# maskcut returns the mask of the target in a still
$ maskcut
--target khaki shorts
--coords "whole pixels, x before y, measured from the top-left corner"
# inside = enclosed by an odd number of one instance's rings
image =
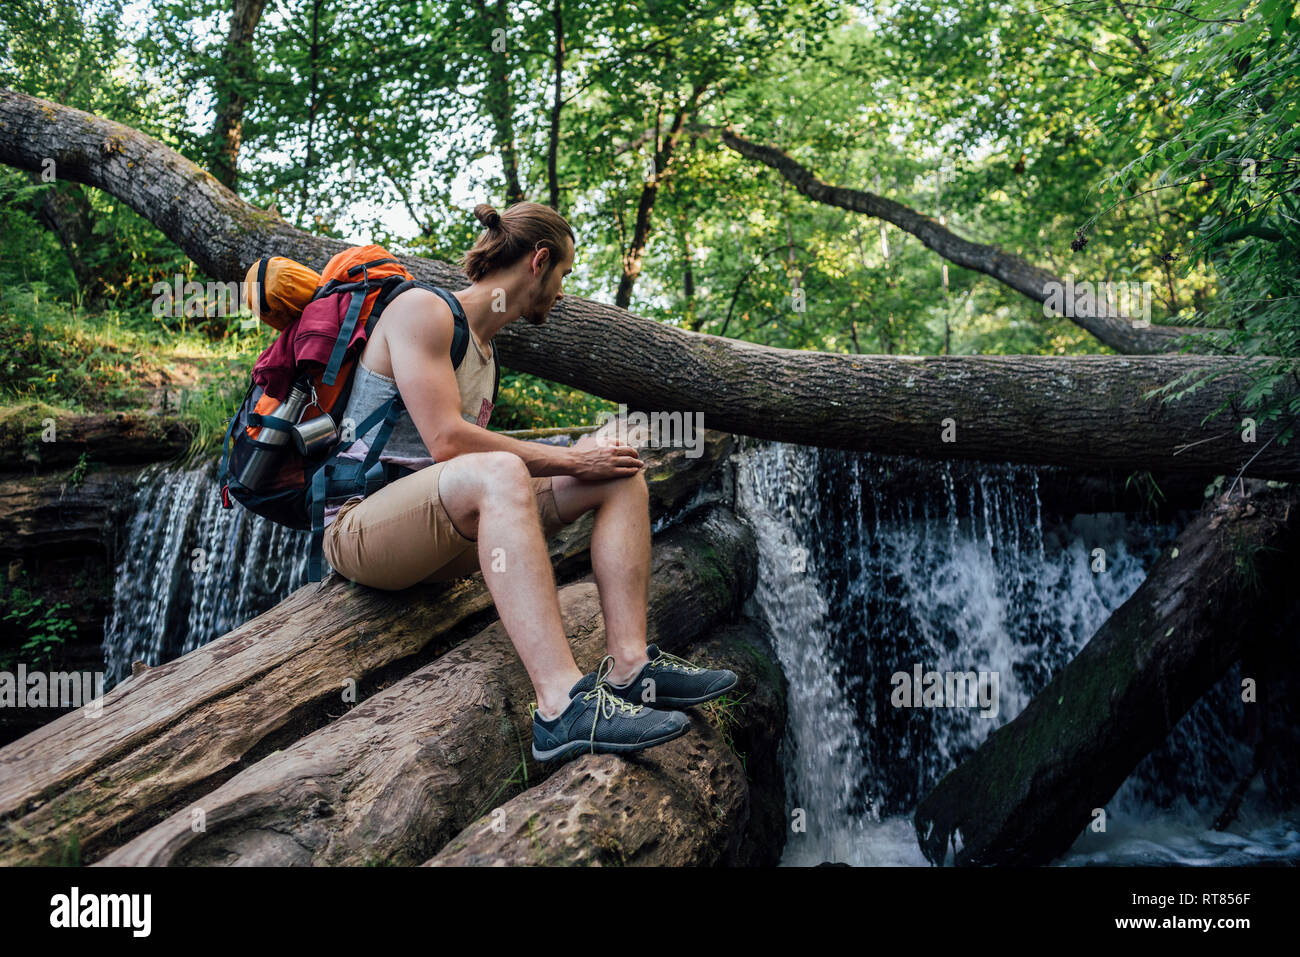
[[[449,581],[471,575],[480,569],[476,542],[457,531],[439,497],[438,481],[446,462],[439,462],[409,474],[366,497],[349,498],[324,532],[323,551],[331,567],[354,582],[386,590],[399,590],[420,582]],[[559,519],[551,477],[530,477],[544,537],[548,539],[568,524]]]

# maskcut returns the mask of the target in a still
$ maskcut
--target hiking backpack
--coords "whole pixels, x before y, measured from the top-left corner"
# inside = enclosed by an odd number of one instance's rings
[[[304,453],[294,444],[293,426],[329,413],[339,427],[351,393],[359,357],[385,307],[397,296],[415,286],[437,293],[449,304],[455,321],[451,353],[453,368],[459,368],[469,343],[468,320],[458,300],[445,289],[417,280],[382,247],[371,245],[350,248],[334,256],[321,274],[281,256],[258,260],[249,270],[245,286],[252,311],[280,334],[258,360],[243,400],[229,422],[222,445],[219,479],[223,509],[233,508],[232,501],[276,524],[311,532],[308,581],[321,581],[325,506],[327,499],[369,494],[415,470],[378,460],[386,441],[405,408],[398,393],[353,427],[351,440],[332,445],[322,453]],[[276,456],[268,478],[248,488],[239,479],[257,452]],[[310,396],[296,422],[272,415],[296,385]],[[325,362],[295,358],[295,347],[302,352],[301,340],[318,337],[317,349],[332,341]],[[339,456],[356,441],[383,422],[363,461]],[[280,445],[258,441],[264,428],[290,433]],[[499,388],[500,365],[494,348],[494,406]],[[312,309],[310,333],[299,328],[307,308]]]

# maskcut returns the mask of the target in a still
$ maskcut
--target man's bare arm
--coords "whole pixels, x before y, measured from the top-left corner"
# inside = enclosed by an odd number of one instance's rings
[[[438,294],[414,289],[395,301],[382,316],[396,383],[413,422],[431,454],[439,462],[464,454],[485,451],[509,451],[519,456],[534,476],[572,475],[594,480],[634,474],[645,466],[633,447],[612,445],[583,450],[520,440],[493,432],[466,421],[461,414],[461,398],[450,356],[454,325],[450,308]]]
[[[576,465],[572,449],[543,443],[522,441],[466,422],[462,419],[463,429],[457,428],[449,440],[444,456],[438,457],[440,461],[463,454],[487,451],[507,451],[517,454],[525,463],[530,473],[535,476],[573,475]]]

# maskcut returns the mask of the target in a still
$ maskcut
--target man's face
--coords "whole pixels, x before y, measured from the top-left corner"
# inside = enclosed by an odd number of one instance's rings
[[[537,294],[530,306],[523,314],[523,318],[531,324],[540,325],[544,323],[550,311],[563,296],[562,289],[563,280],[572,269],[575,253],[573,245],[566,237],[566,247],[563,260],[551,266],[544,279],[540,283]],[[545,251],[545,259],[541,266],[543,270],[552,263],[549,251]],[[533,262],[537,262],[538,256],[535,254]]]

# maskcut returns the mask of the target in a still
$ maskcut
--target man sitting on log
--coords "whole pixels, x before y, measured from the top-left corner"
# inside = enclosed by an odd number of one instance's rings
[[[359,422],[399,391],[405,405],[380,458],[415,470],[369,495],[331,504],[326,513],[325,555],[333,569],[357,583],[395,591],[423,581],[449,581],[481,570],[500,617],[536,689],[532,754],[540,761],[584,753],[634,751],[677,738],[690,723],[678,709],[717,698],[737,684],[733,671],[703,669],[645,643],[651,544],[648,491],[639,454],[602,430],[567,447],[522,441],[487,430],[495,382],[494,334],[517,317],[539,326],[562,295],[561,286],[575,259],[574,231],[551,207],[524,201],[501,213],[483,204],[474,213],[486,228],[462,262],[471,285],[453,294],[470,330],[471,346],[458,368],[452,366],[453,305],[427,289],[411,288],[388,304],[362,352],[344,419]],[[546,539],[594,508],[596,513],[589,551],[606,625],[608,654],[595,673],[580,674],[563,627]],[[379,424],[348,451],[363,456]]]

